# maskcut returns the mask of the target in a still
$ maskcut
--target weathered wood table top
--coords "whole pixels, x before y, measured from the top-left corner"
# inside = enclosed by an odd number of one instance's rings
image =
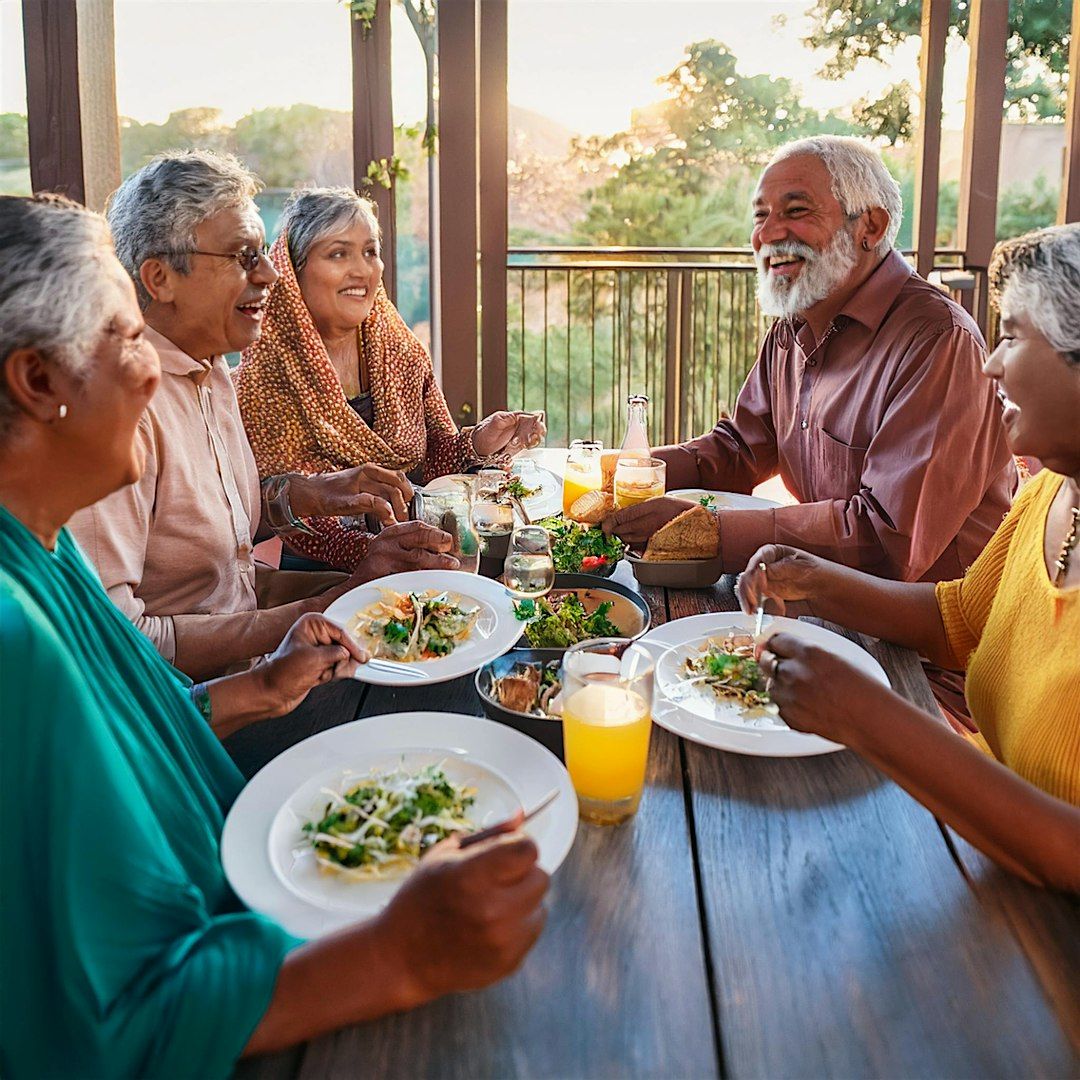
[[[547,929],[518,974],[486,991],[454,996],[406,1014],[346,1029],[291,1051],[243,1063],[237,1074],[247,1080],[283,1077],[845,1077],[1078,1076],[1080,1071],[1080,910],[1073,899],[1029,887],[992,865],[884,776],[849,751],[803,759],[755,758],[703,748],[654,727],[645,794],[637,817],[616,829],[579,825],[575,846],[551,883]],[[428,709],[483,715],[471,677],[427,689],[365,688],[358,716]],[[644,589],[655,625],[687,615],[736,609],[730,582],[703,591]],[[934,702],[914,653],[850,634],[878,658],[898,692],[929,710]],[[634,584],[624,563],[617,579]]]

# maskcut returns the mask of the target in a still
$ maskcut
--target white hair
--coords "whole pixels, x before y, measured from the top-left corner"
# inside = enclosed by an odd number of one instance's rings
[[[291,194],[283,209],[280,231],[286,235],[289,253],[295,270],[298,274],[306,263],[312,246],[324,237],[360,221],[365,222],[377,244],[381,239],[381,232],[373,203],[346,186],[297,189]]]
[[[0,196],[0,364],[17,348],[35,348],[72,375],[83,376],[90,357],[111,315],[111,296],[114,286],[105,272],[104,261],[110,250],[109,230],[104,217],[60,196],[42,195],[31,197]],[[0,377],[0,435],[7,432],[17,410],[7,393],[5,380]]]
[[[830,174],[832,191],[847,217],[855,217],[871,209],[884,208],[888,214],[889,222],[884,236],[875,249],[882,258],[892,249],[901,224],[903,209],[899,185],[886,168],[879,152],[864,142],[852,137],[832,135],[818,135],[797,140],[780,147],[769,160],[769,165],[800,155],[810,155],[821,159]]]
[[[195,149],[163,152],[123,182],[109,200],[107,215],[113,234],[118,258],[133,279],[140,305],[145,308],[151,299],[140,279],[140,268],[147,259],[160,258],[179,273],[190,273],[190,254],[195,245],[195,230],[201,223],[222,210],[250,203],[262,187],[261,182],[233,155]]]
[[[1066,356],[1071,362],[1080,364],[1080,223],[1072,223],[1033,231],[998,245],[991,260],[989,278],[996,305],[1003,314],[1026,313],[1034,325],[1056,351]]]

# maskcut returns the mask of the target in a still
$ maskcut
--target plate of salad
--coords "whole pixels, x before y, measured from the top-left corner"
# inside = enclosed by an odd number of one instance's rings
[[[357,665],[356,679],[377,685],[406,686],[447,681],[471,673],[514,646],[524,629],[513,615],[508,591],[496,581],[465,572],[430,570],[391,575],[360,586],[334,601],[325,612],[327,617],[351,632],[372,658],[370,663]]]
[[[546,596],[515,601],[513,605],[514,616],[525,626],[521,646],[536,649],[565,649],[581,641],[597,638],[620,637],[635,639],[645,633],[651,623],[647,605],[638,593],[619,583],[606,581],[602,584],[590,585],[588,575],[557,575],[554,588]]]
[[[625,556],[626,546],[617,536],[605,534],[600,526],[588,526],[564,518],[560,513],[540,520],[536,523],[546,529],[551,537],[552,555],[557,573],[588,574],[606,577],[613,573],[619,561]]]
[[[245,786],[228,814],[222,836],[222,865],[233,889],[250,908],[272,918],[295,935],[312,939],[379,912],[437,843],[454,832],[469,833],[506,820],[521,808],[531,809],[555,788],[560,793],[552,804],[523,827],[538,845],[540,867],[552,874],[571,848],[577,829],[577,803],[568,774],[560,761],[540,744],[505,725],[479,717],[433,712],[411,712],[369,717],[319,733],[287,749],[265,767]]]
[[[839,743],[788,728],[769,697],[768,686],[753,657],[754,616],[736,612],[685,617],[652,629],[640,641],[656,658],[656,695],[653,717],[658,724],[678,735],[710,747],[757,756],[780,757],[814,756],[844,749]],[[811,641],[846,659],[888,686],[888,678],[874,657],[852,641],[815,623],[783,617],[773,617],[769,627],[771,633],[785,632]]]

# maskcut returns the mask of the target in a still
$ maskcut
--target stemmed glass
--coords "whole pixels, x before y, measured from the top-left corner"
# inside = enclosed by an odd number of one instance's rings
[[[509,592],[519,599],[536,598],[547,594],[554,585],[555,571],[548,531],[541,527],[527,526],[516,529],[511,538],[509,549],[504,565],[504,583]]]

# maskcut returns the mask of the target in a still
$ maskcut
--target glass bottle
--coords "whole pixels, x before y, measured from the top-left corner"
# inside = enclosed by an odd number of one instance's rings
[[[648,415],[648,398],[644,395],[630,395],[627,400],[627,422],[626,431],[619,455],[619,460],[636,459],[646,461],[652,457],[647,431]]]

